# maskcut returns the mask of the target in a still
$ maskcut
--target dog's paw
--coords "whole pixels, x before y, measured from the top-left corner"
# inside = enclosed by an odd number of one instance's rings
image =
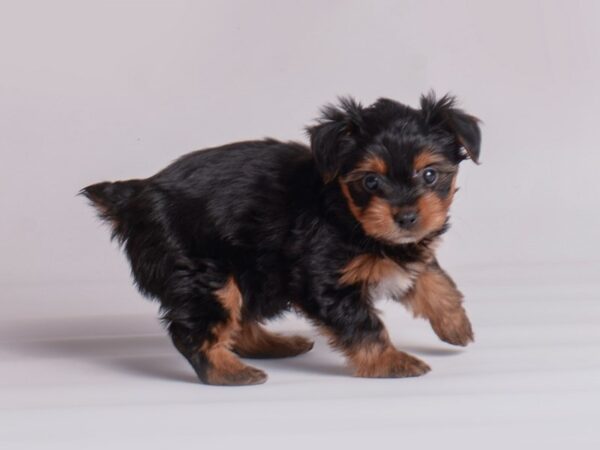
[[[212,385],[230,386],[253,385],[265,383],[267,379],[266,373],[261,370],[245,364],[234,354],[227,349],[221,347],[219,348],[214,348],[203,354],[199,354],[189,360],[202,382]]]
[[[308,339],[301,336],[292,336],[288,338],[288,349],[289,353],[284,356],[295,356],[300,355],[306,353],[311,350],[314,346],[314,342]]]
[[[415,357],[403,352],[390,348],[381,353],[377,358],[365,361],[361,364],[358,363],[355,375],[359,377],[388,378],[396,378],[415,377],[423,375],[432,370],[426,363]]]
[[[243,336],[239,337],[233,347],[235,352],[240,356],[246,358],[266,359],[273,358],[284,358],[296,356],[303,354],[313,349],[314,343],[308,339],[301,336],[285,336],[267,332],[261,329],[261,334],[258,339],[243,339]]]
[[[267,380],[267,374],[263,371],[250,366],[244,366],[236,370],[209,370],[208,375],[205,381],[207,384],[218,385],[224,385],[235,386],[264,384]]]
[[[465,346],[474,341],[474,336],[471,324],[464,310],[461,307],[461,309],[431,321],[431,325],[434,331],[441,340],[450,344],[460,346]]]

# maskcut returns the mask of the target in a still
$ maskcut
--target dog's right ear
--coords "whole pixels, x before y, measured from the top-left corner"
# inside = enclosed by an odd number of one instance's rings
[[[339,106],[329,105],[323,108],[321,117],[316,125],[306,128],[310,137],[311,149],[316,166],[324,181],[328,183],[335,179],[341,170],[345,160],[354,148],[355,138],[363,127],[362,106],[350,97],[339,98]]]

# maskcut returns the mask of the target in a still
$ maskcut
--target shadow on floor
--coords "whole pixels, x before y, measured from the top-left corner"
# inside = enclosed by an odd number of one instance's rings
[[[126,316],[120,317],[97,316],[90,317],[38,320],[24,320],[14,322],[2,328],[0,345],[10,353],[36,358],[56,359],[56,364],[68,364],[74,361],[82,361],[96,365],[102,368],[140,376],[175,381],[196,382],[196,377],[193,371],[171,345],[170,339],[155,319],[143,316]]]
[[[155,318],[143,316],[98,316],[79,318],[21,321],[4,326],[0,334],[0,343],[9,352],[36,358],[51,358],[57,360],[57,364],[75,360],[88,362],[104,368],[138,376],[188,383],[194,383],[198,381],[192,369],[173,347],[166,333]],[[315,348],[307,354],[292,358],[276,359],[244,360],[248,364],[267,370],[308,373],[331,376],[348,376],[352,373],[343,363],[342,358],[328,349],[325,339],[317,335]],[[420,355],[435,356],[450,356],[460,354],[463,350],[447,347],[429,347],[418,345],[400,345],[402,350]],[[306,331],[297,333],[307,335]],[[293,330],[285,334],[294,334]]]
[[[398,348],[409,353],[413,353],[417,355],[432,356],[438,357],[455,356],[464,352],[464,348],[452,347],[431,347],[419,345],[403,345],[399,344]]]

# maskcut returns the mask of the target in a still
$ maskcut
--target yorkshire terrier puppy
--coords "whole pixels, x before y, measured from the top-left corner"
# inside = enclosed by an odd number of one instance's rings
[[[447,96],[437,101],[433,94],[422,97],[419,110],[386,98],[365,108],[351,99],[341,99],[338,106],[326,106],[318,122],[307,129],[311,146],[269,139],[243,142],[189,153],[150,178],[94,184],[80,191],[95,205],[101,218],[108,222],[129,258],[134,279],[141,293],[160,301],[163,318],[176,348],[186,357],[202,382],[218,385],[248,385],[266,382],[266,374],[238,359],[291,357],[309,351],[314,344],[304,337],[273,334],[260,324],[293,308],[306,316],[328,336],[332,345],[343,352],[357,377],[414,377],[430,371],[428,364],[394,347],[373,303],[383,296],[397,300],[418,316],[428,320],[441,341],[463,346],[473,340],[472,328],[462,305],[462,294],[436,261],[435,248],[441,236],[448,228],[448,211],[454,196],[459,163],[467,158],[478,162],[481,137],[477,119],[454,107],[454,99]]]

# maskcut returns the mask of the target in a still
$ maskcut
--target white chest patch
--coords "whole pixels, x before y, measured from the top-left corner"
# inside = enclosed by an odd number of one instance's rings
[[[371,299],[376,300],[387,299],[398,300],[408,292],[413,286],[417,275],[416,272],[405,269],[397,265],[397,269],[390,273],[384,278],[377,283],[370,286],[369,291]]]

